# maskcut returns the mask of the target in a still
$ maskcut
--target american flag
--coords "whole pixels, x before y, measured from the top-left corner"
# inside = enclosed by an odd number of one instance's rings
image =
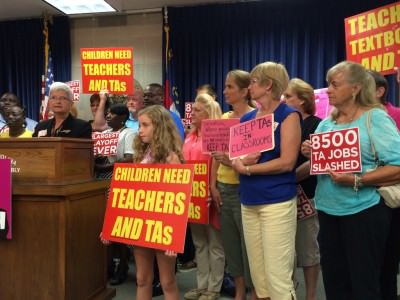
[[[47,68],[46,73],[47,75],[45,81],[44,100],[42,100],[42,110],[41,108],[42,115],[42,119],[47,121],[48,117],[48,99],[50,87],[54,82],[53,64],[52,63],[51,53],[49,50]]]

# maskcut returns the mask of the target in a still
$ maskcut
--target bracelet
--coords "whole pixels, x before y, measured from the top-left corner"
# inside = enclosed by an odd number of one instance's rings
[[[359,188],[363,186],[361,175],[355,174],[354,175],[354,183],[353,188],[356,193],[358,192]]]
[[[246,173],[247,176],[251,176],[250,170],[249,166],[247,166],[245,167]]]
[[[357,194],[358,190],[358,183],[357,174],[354,174],[354,180],[353,189]]]

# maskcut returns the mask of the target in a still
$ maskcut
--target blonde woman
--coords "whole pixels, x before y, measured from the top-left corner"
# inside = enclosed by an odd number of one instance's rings
[[[219,294],[222,285],[224,273],[225,259],[219,226],[219,222],[215,206],[211,204],[209,208],[210,210],[210,224],[206,224],[208,225],[191,223],[190,227],[195,248],[195,253],[197,264],[197,287],[185,293],[184,298],[188,300],[214,300],[219,298]],[[192,123],[193,129],[187,136],[184,143],[183,150],[185,160],[207,160],[212,163],[211,155],[202,153],[202,138],[201,133],[202,121],[206,119],[219,119],[221,116],[221,110],[218,103],[208,94],[202,93],[197,96],[193,105],[192,116]]]
[[[233,163],[234,168],[240,173],[240,198],[242,206],[242,218],[245,240],[249,261],[251,276],[258,298],[276,300],[292,300],[296,298],[292,277],[294,263],[297,202],[295,168],[301,141],[301,122],[299,113],[280,101],[282,94],[287,87],[289,79],[286,69],[283,65],[273,62],[266,62],[258,65],[250,72],[251,79],[249,89],[252,99],[258,102],[260,108],[246,114],[240,119],[243,122],[270,114],[274,114],[274,131],[275,145],[274,149],[260,153],[249,154],[245,159],[235,159]]]

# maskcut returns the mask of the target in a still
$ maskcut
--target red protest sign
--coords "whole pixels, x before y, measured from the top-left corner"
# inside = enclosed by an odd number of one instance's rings
[[[297,185],[297,219],[299,220],[303,220],[316,214],[316,211],[313,205],[310,200],[305,193],[301,185]]]
[[[110,156],[116,155],[117,151],[117,146],[118,142],[119,132],[109,132],[105,133],[99,132],[93,132],[92,135],[92,139],[94,142],[94,155],[104,155],[102,156],[112,155]]]
[[[231,127],[240,123],[240,119],[236,118],[230,119],[220,119],[216,120],[208,119],[202,121],[201,135],[202,133],[202,152],[207,153],[216,151],[223,152],[229,152],[229,147],[230,127]]]
[[[229,154],[230,160],[250,153],[267,151],[274,148],[274,118],[272,113],[259,118],[253,119],[231,127],[230,129]]]
[[[400,26],[400,6],[399,1],[391,4],[359,14],[355,16],[349,17],[344,20],[345,26],[346,48],[347,60],[353,61],[362,64],[365,68],[377,71],[384,75],[392,73],[395,73],[394,67],[400,65]]]
[[[82,80],[82,85],[83,93],[97,93],[101,90],[107,90],[111,93],[116,94],[133,94],[133,76],[134,72],[133,57],[133,48],[82,48],[80,52],[81,58]]]
[[[207,201],[209,196],[209,165],[207,160],[190,160],[185,163],[194,165],[194,173],[192,191],[192,195],[189,210],[189,217],[188,221],[192,223],[207,224],[209,223],[209,210],[207,205]]]
[[[183,253],[184,245],[194,170],[194,165],[168,164],[137,164],[115,163],[102,232],[104,239],[123,243],[164,250],[170,250]]]
[[[80,81],[78,80],[72,80],[74,81],[69,81],[65,83],[71,88],[73,95],[73,100],[74,102],[78,102],[80,98]]]
[[[359,132],[358,128],[352,128],[348,129],[338,130],[324,133],[312,134],[309,136],[312,144],[310,164],[311,164],[310,174],[326,174],[330,170],[343,173],[350,172],[361,172],[362,168],[361,163],[360,147]]]

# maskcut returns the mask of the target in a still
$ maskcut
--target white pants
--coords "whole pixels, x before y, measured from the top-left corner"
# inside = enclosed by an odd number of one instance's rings
[[[295,252],[295,237],[297,220],[296,216],[297,212],[297,196],[289,201],[273,204],[251,206],[247,205],[242,205],[242,218],[246,247],[248,255],[251,276],[258,298],[264,298],[269,297],[273,300],[289,300],[296,299],[292,278]]]

